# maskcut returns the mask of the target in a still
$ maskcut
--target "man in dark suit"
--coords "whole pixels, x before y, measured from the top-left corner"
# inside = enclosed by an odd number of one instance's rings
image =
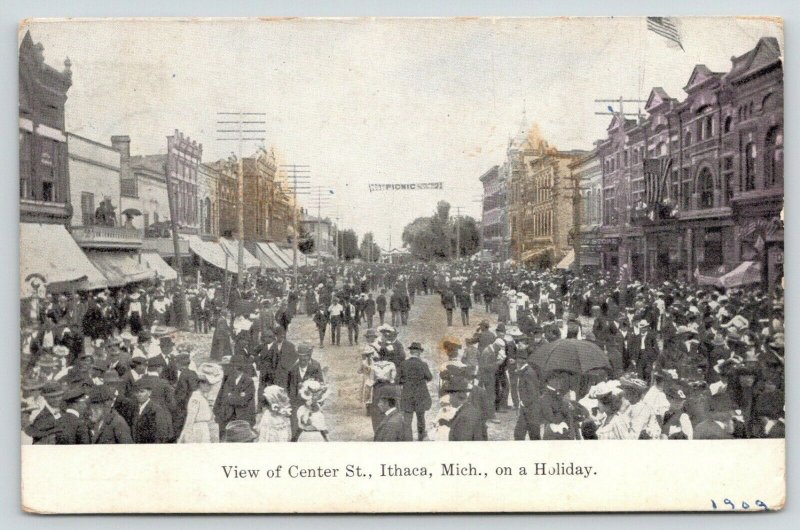
[[[161,405],[170,415],[170,419],[177,414],[177,405],[173,388],[163,377],[163,373],[166,368],[166,363],[161,355],[148,359],[148,369],[147,373],[143,378],[151,379],[151,399]]]
[[[404,415],[404,426],[407,431],[408,440],[412,440],[411,426],[414,414],[416,415],[417,425],[418,441],[423,441],[427,437],[425,417],[425,412],[430,409],[432,403],[427,383],[433,379],[429,366],[420,358],[423,348],[419,342],[413,342],[409,347],[410,357],[401,363],[398,370],[398,384],[402,386],[400,405]]]
[[[525,440],[526,434],[530,440],[540,440],[540,426],[538,410],[539,398],[541,392],[539,378],[534,368],[529,364],[527,360],[522,360],[516,369],[518,376],[519,413],[514,432],[514,440]]]
[[[297,360],[297,352],[294,344],[286,339],[286,331],[282,326],[277,326],[274,331],[275,333],[275,340],[270,348],[271,361],[270,362],[274,370],[273,383],[284,388],[288,388],[288,373]]]
[[[174,397],[177,409],[173,415],[173,429],[176,436],[182,431],[186,418],[188,402],[192,394],[198,387],[198,378],[196,373],[189,368],[190,360],[190,355],[187,353],[180,353],[175,357],[176,377],[176,381],[174,391]]]
[[[89,400],[89,409],[90,435],[92,444],[129,444],[133,443],[130,426],[114,408],[115,392],[108,384],[96,387],[90,391]]]
[[[64,392],[62,400],[62,412],[57,422],[60,427],[60,431],[56,436],[56,445],[66,445],[87,444],[91,443],[88,426],[85,418],[87,403],[86,387],[82,385],[75,385],[67,388]]]
[[[472,302],[468,286],[463,286],[458,292],[456,296],[457,301],[459,307],[461,311],[461,320],[463,326],[469,326],[469,311],[472,306]]]
[[[60,382],[51,381],[44,384],[41,390],[41,395],[44,399],[44,403],[42,408],[33,411],[29,419],[29,424],[25,430],[27,435],[31,437],[34,445],[51,445],[55,444],[57,435],[61,433],[62,427],[58,420],[61,418],[61,403],[64,392]]]
[[[649,383],[654,363],[658,359],[659,353],[657,339],[655,333],[650,330],[650,324],[647,320],[642,319],[639,324],[640,331],[637,339],[636,356],[636,368],[640,378]]]
[[[373,322],[377,307],[376,302],[373,298],[372,293],[369,293],[367,298],[364,303],[364,314],[366,318],[367,324],[367,328],[373,328]]]
[[[469,392],[468,382],[464,380],[449,381],[442,389],[449,394],[450,404],[453,408],[457,409],[455,416],[449,422],[450,429],[448,437],[449,441],[486,441],[487,439],[480,411],[468,400]]]
[[[380,293],[377,297],[375,301],[378,314],[379,315],[380,325],[384,324],[386,308],[387,308],[387,300],[385,294],[387,289],[381,289]]]
[[[456,305],[456,298],[452,290],[448,287],[442,291],[441,298],[441,303],[444,308],[446,312],[447,320],[447,325],[452,326],[453,311]]]
[[[132,433],[134,443],[144,444],[169,443],[173,438],[172,422],[169,412],[161,405],[151,400],[153,378],[143,377],[134,384],[134,393],[137,403],[137,407],[133,422]]]
[[[397,285],[393,290],[389,302],[389,308],[391,312],[391,325],[396,327],[402,325],[401,314],[403,304],[400,289]]]
[[[242,420],[248,421],[252,426],[255,420],[255,386],[251,377],[246,376],[247,362],[245,356],[236,355],[231,358],[231,373],[224,379],[214,406],[214,411],[221,433],[229,421]]]
[[[288,372],[287,381],[287,393],[290,399],[292,406],[291,424],[292,428],[292,441],[296,441],[299,436],[300,432],[297,422],[297,409],[302,405],[304,401],[300,394],[300,388],[303,382],[309,380],[314,380],[324,383],[324,375],[321,366],[318,361],[312,359],[313,347],[308,343],[300,343],[297,349],[297,359],[295,363]]]
[[[407,419],[397,408],[398,403],[401,399],[395,386],[388,392],[380,397],[377,404],[378,408],[383,415],[383,419],[378,425],[375,431],[374,438],[374,442],[391,442],[412,441],[410,427],[406,425]]]

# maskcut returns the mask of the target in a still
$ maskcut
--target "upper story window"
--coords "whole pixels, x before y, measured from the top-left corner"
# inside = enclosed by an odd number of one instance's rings
[[[699,202],[698,206],[701,208],[712,208],[714,205],[714,185],[712,172],[707,166],[700,171],[698,175],[697,184],[697,189],[699,196]]]
[[[732,131],[733,125],[733,116],[727,116],[725,119],[723,127],[723,133],[729,133]]]
[[[783,182],[783,135],[781,127],[773,127],[767,134],[765,138],[765,151],[764,155],[765,171],[765,185],[768,187],[778,185]]]
[[[750,191],[755,189],[756,156],[757,156],[755,143],[751,142],[745,146],[745,157],[744,180],[742,187],[744,191]]]

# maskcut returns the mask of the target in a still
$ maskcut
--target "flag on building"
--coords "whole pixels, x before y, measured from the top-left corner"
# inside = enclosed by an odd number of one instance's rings
[[[664,38],[669,42],[671,46],[676,46],[685,51],[682,45],[680,31],[676,19],[669,17],[647,17],[647,29],[655,33]]]
[[[655,159],[644,159],[643,169],[645,184],[645,196],[644,201],[648,207],[653,207],[662,203],[664,190],[666,186],[667,177],[672,167],[672,159],[665,157]]]

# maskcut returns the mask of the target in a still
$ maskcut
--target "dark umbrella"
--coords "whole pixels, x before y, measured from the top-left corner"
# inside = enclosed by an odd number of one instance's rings
[[[610,371],[611,367],[606,353],[597,345],[588,341],[576,339],[559,339],[553,342],[538,347],[532,355],[529,360],[540,368],[544,374],[554,371],[564,371],[576,374],[584,374],[593,369],[605,369]]]
[[[133,208],[128,208],[122,212],[123,215],[130,216],[130,217],[142,215],[141,211],[137,209]]]

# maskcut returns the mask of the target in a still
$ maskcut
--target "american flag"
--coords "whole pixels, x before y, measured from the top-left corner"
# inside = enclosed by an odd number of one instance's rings
[[[674,18],[668,17],[647,17],[647,29],[665,38],[672,43],[676,44],[680,48],[685,51],[682,45],[680,33],[679,29]]]
[[[668,158],[665,157],[656,159],[645,159],[643,168],[645,183],[645,202],[648,207],[655,207],[661,203],[667,177],[672,166],[672,160]]]

